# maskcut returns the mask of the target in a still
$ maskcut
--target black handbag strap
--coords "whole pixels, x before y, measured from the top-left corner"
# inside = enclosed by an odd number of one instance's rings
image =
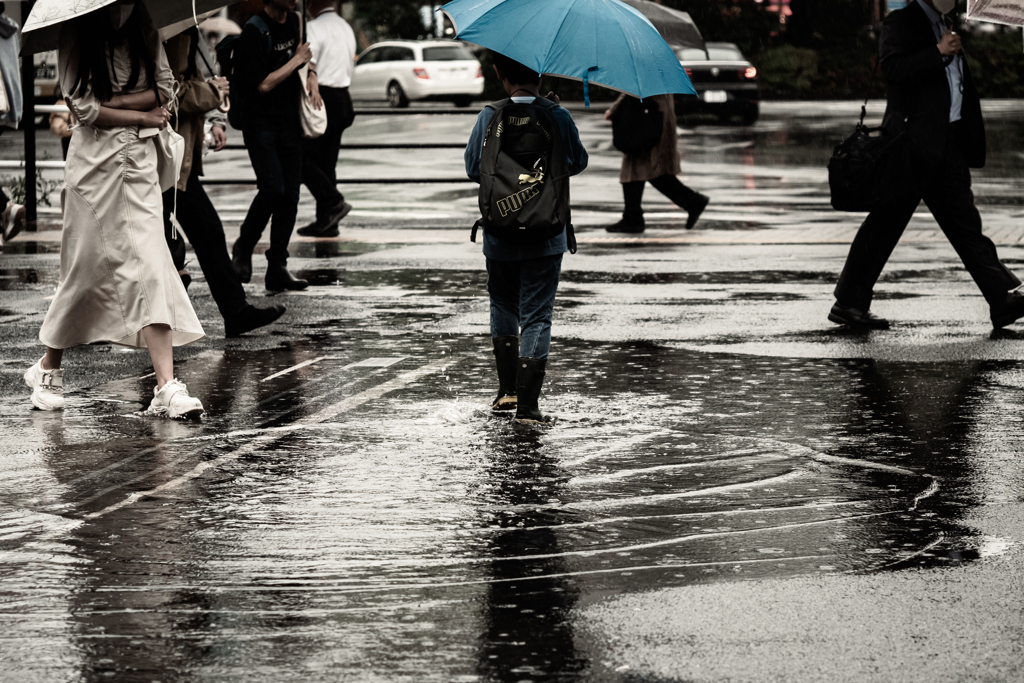
[[[871,83],[872,83],[879,72],[880,58],[875,61],[875,62],[866,90],[864,101],[862,105],[860,119],[856,130],[860,130],[864,129],[864,121],[866,117],[866,106],[869,100]]]

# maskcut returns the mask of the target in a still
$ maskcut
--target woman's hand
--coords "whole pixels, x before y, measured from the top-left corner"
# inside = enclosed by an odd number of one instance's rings
[[[212,83],[221,92],[222,100],[230,95],[230,85],[228,79],[225,77],[215,77],[208,82]]]
[[[219,152],[227,145],[227,136],[225,130],[219,126],[213,126],[211,130],[214,140],[213,152]]]
[[[613,115],[613,109],[609,109],[605,112],[603,117],[605,121],[607,121],[611,120]]]
[[[171,116],[169,112],[163,107],[158,107],[142,114],[142,121],[141,126],[145,128],[156,128],[162,131],[167,125]]]

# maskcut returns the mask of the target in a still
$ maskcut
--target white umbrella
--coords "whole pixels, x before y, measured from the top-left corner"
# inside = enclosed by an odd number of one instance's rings
[[[967,7],[967,16],[971,19],[977,19],[996,23],[1019,26],[1024,26],[1024,0],[968,0]]]
[[[118,0],[37,0],[22,29],[23,54],[42,52],[58,49],[60,31],[64,23],[70,20],[112,4]],[[159,29],[189,20],[194,22],[194,18],[211,11],[217,10],[233,3],[236,0],[138,0],[144,3],[155,25]]]

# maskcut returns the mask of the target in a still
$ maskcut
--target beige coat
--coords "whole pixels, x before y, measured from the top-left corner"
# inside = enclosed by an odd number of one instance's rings
[[[666,175],[676,176],[681,173],[679,145],[673,95],[659,95],[649,98],[656,102],[663,115],[663,132],[659,145],[642,157],[631,157],[624,154],[620,174],[620,182],[625,183],[651,180]],[[612,114],[627,95],[621,95],[612,106],[610,110]]]
[[[142,328],[155,324],[169,325],[175,346],[193,342],[205,336],[172,260],[164,235],[162,194],[158,185],[156,145],[151,137],[141,138],[138,126],[102,127],[95,125],[102,105],[90,88],[83,93],[72,92],[78,70],[78,52],[73,28],[69,26],[61,34],[59,56],[59,83],[78,124],[73,129],[65,170],[65,185],[62,195],[63,226],[59,283],[40,331],[40,340],[49,347],[61,349],[102,340],[129,346],[145,347]],[[106,59],[115,95],[123,92],[130,75],[130,61],[126,46],[113,49]],[[162,46],[156,54],[157,88],[166,96],[170,94],[172,78]],[[152,87],[143,73],[134,92],[148,91]],[[151,27],[149,39],[159,46],[156,30]]]
[[[182,33],[166,41],[164,45],[170,68],[178,85],[176,117],[172,122],[177,132],[184,138],[185,152],[177,188],[184,192],[195,159],[197,175],[202,175],[202,141],[205,134],[204,126],[206,113],[218,107],[223,101],[223,95],[218,87],[197,75],[185,80],[183,75],[188,67],[188,57],[191,40],[189,35]]]

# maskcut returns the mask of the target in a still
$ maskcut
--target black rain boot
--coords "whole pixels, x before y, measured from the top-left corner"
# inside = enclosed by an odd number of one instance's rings
[[[642,181],[622,183],[624,199],[624,210],[622,218],[619,222],[606,228],[607,233],[643,233],[645,229],[645,222],[642,207],[642,199],[646,182]]]
[[[308,281],[296,277],[289,272],[284,262],[268,262],[267,272],[265,278],[265,285],[267,290],[272,291],[294,291],[303,290],[308,287]]]
[[[504,336],[502,337],[492,338],[493,350],[495,356],[499,385],[497,396],[492,405],[491,410],[495,412],[513,411],[517,406],[517,365],[519,349],[519,340],[517,336]]]
[[[545,375],[546,359],[519,358],[517,369],[517,404],[515,422],[521,424],[547,424],[553,422],[552,418],[541,413],[538,406],[538,402]]]

